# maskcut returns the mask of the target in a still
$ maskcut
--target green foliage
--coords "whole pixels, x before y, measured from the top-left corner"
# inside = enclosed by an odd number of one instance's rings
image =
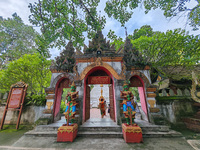
[[[52,61],[48,60],[40,55],[41,54],[34,53],[36,54],[26,54],[22,56],[22,57],[7,64],[5,69],[1,70],[0,71],[0,91],[3,92],[9,91],[11,85],[21,80],[28,84],[28,91],[29,93],[33,93],[35,94],[40,93],[40,94],[44,93],[44,88],[49,86],[50,82],[51,73],[49,69],[51,62]]]
[[[200,41],[198,37],[198,36],[189,35],[183,30],[179,29],[175,29],[174,31],[170,30],[165,33],[157,32],[154,33],[153,36],[149,37],[145,36],[141,36],[138,38],[131,41],[137,50],[139,50],[143,57],[143,61],[151,64],[157,69],[161,68],[162,66],[166,66],[170,65],[176,67],[177,65],[190,66],[197,64],[200,59]]]
[[[30,3],[29,6],[31,13],[29,17],[30,22],[34,25],[41,27],[42,36],[38,36],[39,50],[44,49],[49,46],[61,48],[61,47],[66,45],[67,40],[72,40],[75,47],[83,46],[85,38],[83,37],[86,31],[89,39],[95,36],[96,32],[103,29],[106,23],[106,19],[105,15],[99,15],[96,8],[100,5],[100,0],[49,0],[39,0],[33,4]],[[198,29],[200,25],[200,6],[199,1],[196,1],[196,6],[192,8],[187,7],[189,6],[187,5],[193,2],[186,0],[177,1],[161,0],[158,1],[154,0],[148,1],[150,0],[105,0],[104,3],[106,3],[104,10],[110,18],[112,17],[121,23],[122,26],[131,18],[135,8],[143,5],[145,9],[145,13],[148,13],[151,9],[155,9],[159,8],[164,11],[164,15],[167,17],[180,16],[184,13],[188,13],[187,18],[190,24],[194,29]],[[147,26],[144,29],[145,33],[141,30],[136,34],[134,34],[133,39],[137,39],[139,35],[148,36],[152,36],[152,29]],[[115,41],[116,38],[111,31],[108,36],[113,40],[115,44],[120,40]]]
[[[107,0],[106,3],[105,12],[109,15],[107,16],[112,17],[119,21],[122,25],[122,26],[131,18],[135,8],[137,8],[140,4],[144,6],[145,10],[145,13],[147,13],[151,10],[154,9],[154,10],[158,8],[164,11],[163,14],[167,17],[172,17],[177,16],[181,17],[183,15],[187,16],[187,18],[189,25],[193,27],[194,30],[197,30],[200,25],[200,1],[198,0],[194,2],[195,1],[187,0],[158,0],[160,1],[154,0],[120,0],[122,1],[114,0]],[[192,4],[193,6],[189,5]]]
[[[65,100],[62,100],[61,103],[60,108],[60,112],[62,115],[65,111],[66,107]]]
[[[66,99],[67,94],[71,91],[71,88],[64,88],[63,91],[62,97],[62,101],[65,101]]]
[[[60,112],[61,114],[64,113],[64,112],[66,108],[66,104],[65,103],[66,97],[69,91],[70,93],[71,89],[72,88],[64,88],[63,91],[61,102],[60,108]]]
[[[150,1],[149,0],[145,0],[144,3],[145,9],[146,9],[145,13],[148,13],[151,9],[155,9],[159,8],[164,11],[164,15],[167,17],[180,16],[186,13],[187,15],[187,19],[188,23],[192,26],[194,30],[197,30],[200,25],[200,1],[198,0],[194,2],[195,1],[185,0],[170,0],[172,1],[166,0],[162,0],[158,1],[154,0]],[[194,5],[191,9],[190,3],[195,4],[195,7]]]
[[[130,87],[129,90],[130,91],[133,93],[134,97],[138,98],[137,99],[136,103],[137,102],[140,102],[140,96],[139,98],[138,88],[136,87]]]
[[[27,54],[32,54],[38,51],[36,50],[35,45],[35,39],[38,34],[31,26],[25,25],[20,17],[15,13],[12,16],[12,18],[5,19],[1,17],[0,18],[0,63],[1,65],[8,61],[10,61],[15,60],[21,57],[22,55]]]
[[[78,46],[83,45],[84,41],[84,37],[83,33],[87,31],[90,38],[95,35],[93,34],[97,31],[102,29],[105,23],[105,17],[99,17],[96,9],[100,1],[101,0],[67,0],[69,1],[61,0],[60,1],[54,0],[39,0],[39,1],[29,5],[30,10],[32,14],[28,17],[31,23],[37,26],[41,26],[41,31],[43,34],[42,38],[46,41],[47,45],[53,46],[61,48],[61,46],[66,46],[66,40],[72,40],[74,45]]]
[[[156,32],[155,33],[150,25],[145,25],[143,26],[139,29],[135,29],[132,36],[131,34],[129,37],[129,38],[134,40],[140,38],[141,36],[152,37]]]
[[[45,99],[46,95],[42,94],[40,95],[32,94],[34,95],[30,95],[26,96],[24,105],[27,106],[31,105],[38,106],[45,106],[46,104],[46,97]]]
[[[94,87],[94,85],[90,85],[90,90],[91,92]]]
[[[107,0],[105,9],[103,10],[107,13],[108,17],[112,17],[119,21],[123,27],[124,25],[131,17],[133,13],[133,12],[129,10],[131,10],[137,8],[139,3],[140,3],[140,0],[120,0],[122,1],[114,0]]]
[[[124,42],[122,38],[121,37],[117,37],[117,36],[114,31],[110,30],[107,35],[108,38],[111,39],[111,44],[114,44],[115,45],[115,49],[118,50],[119,48],[123,48],[124,44]]]

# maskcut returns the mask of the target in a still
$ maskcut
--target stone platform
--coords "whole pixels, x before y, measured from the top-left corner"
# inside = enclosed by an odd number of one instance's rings
[[[121,138],[123,137],[122,132],[122,128],[114,122],[109,118],[102,118],[104,119],[98,118],[91,118],[86,122],[82,125],[80,125],[78,131],[78,135],[76,135],[80,137],[101,138]],[[162,126],[154,125],[142,120],[136,120],[135,118],[135,122],[142,128],[142,131],[143,137],[182,137],[181,133],[171,130],[170,130],[168,126]],[[25,133],[25,136],[31,136],[56,137],[57,135],[57,131],[60,126],[65,123],[65,119],[63,119],[55,123],[48,125],[40,125],[35,128],[35,129]]]

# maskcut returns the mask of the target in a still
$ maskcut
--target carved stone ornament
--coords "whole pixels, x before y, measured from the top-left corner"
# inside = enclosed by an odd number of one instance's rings
[[[120,75],[116,72],[114,68],[107,63],[106,62],[102,62],[101,58],[99,56],[96,61],[85,68],[82,73],[81,73],[79,78],[75,80],[83,80],[89,71],[95,67],[96,67],[100,66],[105,68],[106,69],[118,80],[125,80],[125,77],[121,75]]]
[[[124,79],[126,76],[126,67],[124,62],[122,65],[122,66],[121,74],[120,74]]]
[[[146,76],[144,74],[137,70],[133,70],[135,71],[131,71],[130,75],[128,76],[129,80],[132,76],[136,75],[142,78],[142,79],[146,85],[146,87],[149,87],[150,86],[150,82]]]
[[[47,107],[48,110],[52,108],[51,107],[53,104],[53,102],[48,102],[46,103]]]
[[[200,82],[197,77],[195,73],[194,72],[193,70],[192,73],[192,84],[191,95],[193,99],[194,100],[199,103],[200,103],[200,91],[197,91],[196,87],[199,86],[200,86]]]
[[[80,75],[79,74],[77,70],[77,66],[76,64],[73,68],[75,79],[78,79]]]
[[[95,66],[101,66],[102,65],[102,61],[101,56],[100,58],[99,56],[95,62]]]
[[[11,86],[12,87],[28,87],[28,84],[24,83],[26,82],[20,81],[16,83]]]

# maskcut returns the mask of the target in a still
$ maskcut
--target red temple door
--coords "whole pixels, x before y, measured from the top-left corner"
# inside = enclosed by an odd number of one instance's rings
[[[115,121],[115,116],[114,103],[113,89],[112,85],[110,86],[109,87],[109,92],[110,106],[110,118]]]
[[[90,117],[90,88],[87,84],[86,89],[86,97],[85,110],[85,121],[87,121]]]

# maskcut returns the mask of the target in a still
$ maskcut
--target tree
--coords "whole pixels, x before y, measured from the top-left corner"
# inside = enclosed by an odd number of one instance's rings
[[[160,70],[164,67],[168,66],[172,66],[171,70],[176,69],[180,66],[185,66],[181,69],[187,69],[187,67],[191,67],[199,63],[200,57],[200,40],[198,36],[189,35],[183,30],[179,29],[175,29],[174,31],[170,30],[165,33],[159,32],[154,32],[153,36],[149,37],[145,36],[140,36],[139,38],[130,40],[135,47],[141,53],[143,57],[143,61],[150,64],[155,68],[161,71],[166,74],[166,76],[170,77],[170,71],[169,69],[168,72],[164,72],[167,70]],[[181,78],[181,75],[177,74],[178,77]]]
[[[43,37],[49,45],[61,48],[61,46],[65,46],[67,41],[65,40],[69,40],[73,41],[73,44],[77,46],[83,45],[84,37],[83,33],[87,31],[89,37],[93,36],[96,31],[101,30],[105,23],[105,17],[99,17],[96,9],[100,1],[101,0],[66,0],[68,1],[62,0],[59,1],[55,0],[38,0],[38,3],[30,4],[29,7],[32,13],[29,17],[30,22],[35,25],[41,26],[41,32],[43,33]]]
[[[29,85],[28,90],[28,92],[37,94],[39,93],[40,94],[44,93],[44,89],[45,87],[49,86],[50,82],[51,73],[49,69],[51,62],[52,61],[48,60],[37,53],[33,54],[26,54],[22,56],[22,57],[7,64],[5,69],[0,70],[0,82],[1,88],[0,86],[0,91],[5,92],[5,91],[9,91],[11,85],[21,80],[25,82]]]
[[[129,38],[134,40],[140,38],[141,36],[152,37],[156,32],[155,33],[150,25],[145,25],[143,26],[139,29],[135,29],[132,36],[131,34],[129,37]]]
[[[140,5],[144,5],[145,11],[147,14],[150,10],[159,8],[165,12],[163,14],[167,17],[179,16],[180,18],[182,14],[187,14],[187,19],[189,23],[193,28],[195,30],[197,30],[200,25],[200,1],[198,0],[193,1],[191,0],[133,0],[120,0],[122,1],[116,0],[107,0],[105,10],[109,17],[112,17],[119,21],[123,26],[125,22],[126,22],[131,18],[134,11],[132,11]],[[189,8],[192,6],[188,5],[192,3],[196,5],[192,8]]]
[[[0,63],[1,65],[0,66],[6,62],[6,61],[10,61],[15,60],[21,57],[22,55],[27,54],[32,54],[36,52],[37,52],[36,47],[35,39],[38,34],[31,26],[25,25],[20,17],[15,13],[12,16],[12,18],[5,19],[1,17],[0,18]]]
[[[97,8],[100,4],[100,0],[51,0],[37,0],[39,1],[29,5],[32,14],[29,17],[30,22],[34,25],[41,26],[41,30],[43,34],[43,38],[47,43],[49,45],[61,48],[61,47],[66,45],[67,40],[73,41],[74,46],[83,46],[84,38],[84,33],[88,31],[88,38],[93,37],[96,32],[104,28],[106,21],[105,16],[99,17],[97,10]],[[187,18],[191,26],[197,29],[200,24],[199,18],[200,6],[199,1],[196,1],[197,5],[191,9],[186,5],[192,2],[191,1],[185,0],[158,0],[160,1],[154,0],[151,1],[147,0],[106,0],[101,3],[106,3],[104,10],[107,13],[108,17],[112,17],[120,22],[122,26],[131,18],[135,8],[136,8],[140,5],[144,5],[145,11],[147,13],[152,9],[160,8],[164,11],[164,15],[167,17],[177,16],[182,12],[189,12]]]

